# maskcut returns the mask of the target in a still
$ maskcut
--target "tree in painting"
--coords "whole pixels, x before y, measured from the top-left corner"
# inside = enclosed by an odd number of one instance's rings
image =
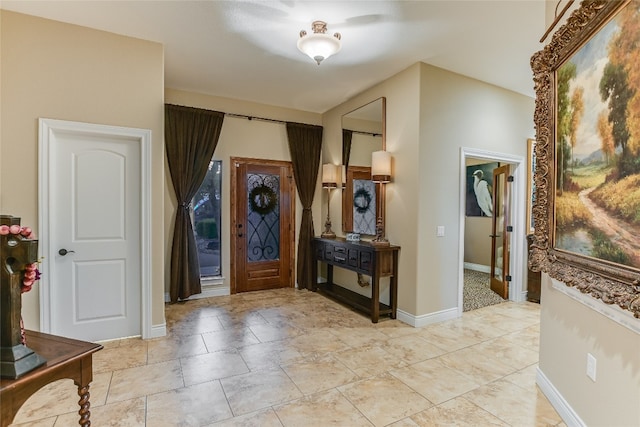
[[[557,71],[557,90],[556,201],[555,205],[556,221],[555,247],[562,249],[640,269],[640,66],[640,1],[632,1],[611,21],[601,29]]]

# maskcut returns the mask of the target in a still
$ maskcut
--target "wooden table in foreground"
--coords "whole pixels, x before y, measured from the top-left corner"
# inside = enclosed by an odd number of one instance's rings
[[[26,338],[28,347],[47,360],[45,364],[25,374],[17,379],[0,379],[0,402],[2,402],[0,412],[0,426],[5,427],[11,424],[16,414],[24,402],[34,393],[45,385],[60,379],[72,379],[78,388],[79,402],[79,424],[84,427],[91,426],[90,420],[89,385],[92,380],[92,354],[101,349],[102,345],[47,334],[33,331],[26,331]]]

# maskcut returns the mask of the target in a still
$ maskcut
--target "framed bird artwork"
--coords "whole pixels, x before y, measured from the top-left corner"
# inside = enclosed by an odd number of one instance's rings
[[[468,165],[466,173],[467,186],[466,197],[466,216],[474,216],[493,217],[493,212],[492,188],[493,186],[493,170],[499,166],[499,162],[491,162],[482,164]]]

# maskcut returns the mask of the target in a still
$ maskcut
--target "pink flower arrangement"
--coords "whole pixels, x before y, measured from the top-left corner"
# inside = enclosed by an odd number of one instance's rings
[[[30,291],[35,281],[39,280],[41,275],[37,267],[38,262],[32,263],[25,266],[23,283],[20,291],[23,293]],[[18,225],[0,225],[0,235],[7,235],[11,234],[16,235],[20,235],[27,239],[34,239],[35,235],[30,227],[22,227]]]

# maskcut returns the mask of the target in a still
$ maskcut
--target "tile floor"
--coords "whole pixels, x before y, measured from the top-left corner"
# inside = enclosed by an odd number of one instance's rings
[[[468,312],[458,319],[415,329],[390,318],[373,325],[368,318],[313,292],[284,289],[190,301],[166,307],[168,336],[151,340],[131,339],[109,342],[94,357],[94,380],[91,386],[91,418],[93,426],[346,426],[565,426],[556,412],[535,384],[539,337],[539,306],[531,303],[504,303]],[[36,392],[21,409],[14,425],[40,427],[78,425],[76,389],[71,380],[61,380]]]

